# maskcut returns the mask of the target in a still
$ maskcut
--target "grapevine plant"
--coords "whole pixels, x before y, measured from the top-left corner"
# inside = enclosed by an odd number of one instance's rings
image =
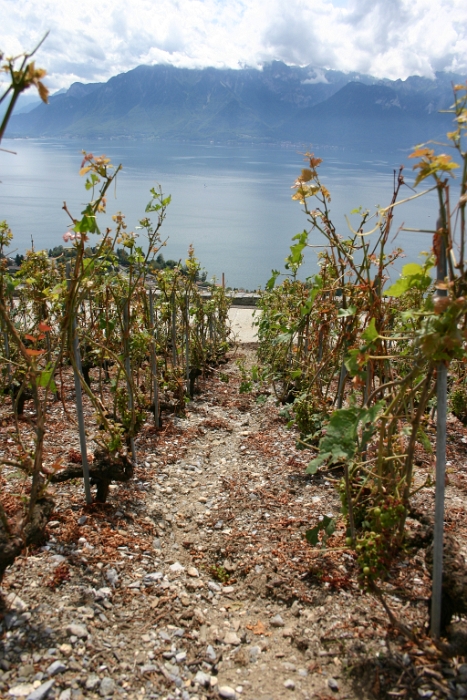
[[[437,369],[441,363],[453,368],[465,367],[467,330],[467,279],[465,265],[465,209],[467,202],[467,155],[465,144],[467,121],[467,85],[455,86],[454,118],[455,130],[448,134],[449,145],[455,151],[459,164],[448,153],[437,154],[430,144],[418,146],[409,157],[415,160],[416,186],[431,179],[433,187],[401,199],[405,183],[403,169],[395,173],[393,195],[387,208],[379,208],[374,216],[360,208],[351,213],[359,218],[357,226],[348,223],[349,233],[339,234],[330,215],[330,194],[319,178],[320,159],[307,152],[307,164],[296,181],[293,198],[302,204],[310,227],[295,237],[286,262],[286,278],[278,285],[279,272],[275,270],[260,300],[261,314],[257,322],[262,375],[271,382],[279,402],[291,404],[294,421],[300,433],[299,446],[318,450],[306,470],[311,475],[324,468],[343,473],[339,488],[347,531],[346,545],[356,550],[363,584],[372,587],[387,571],[404,541],[405,524],[412,495],[426,484],[413,477],[416,450],[432,451],[428,433],[436,387]],[[403,252],[390,246],[395,207],[433,190],[438,194],[439,217],[430,253],[422,254],[422,261],[405,264],[398,279],[390,285],[390,268]],[[465,369],[458,379],[453,371],[451,404],[456,414],[467,415]],[[307,248],[317,248],[319,273],[301,282],[297,276]],[[307,539],[314,545],[333,534],[336,523],[328,518],[307,531]],[[461,166],[460,198],[454,201],[448,178]],[[431,277],[434,267],[438,271],[436,280]]]
[[[85,178],[85,189],[91,198],[79,216],[62,206],[69,218],[69,229],[63,236],[66,246],[53,258],[44,251],[28,250],[18,272],[9,272],[7,254],[14,237],[6,221],[0,221],[0,389],[5,401],[10,402],[14,420],[13,447],[0,461],[0,479],[14,471],[23,475],[22,493],[17,495],[6,511],[0,499],[0,577],[26,545],[39,541],[54,505],[48,483],[84,476],[87,499],[90,503],[88,473],[97,487],[96,499],[106,501],[110,481],[131,479],[137,455],[135,441],[144,424],[152,418],[159,429],[163,410],[182,412],[194,390],[197,377],[223,356],[229,347],[227,321],[229,303],[223,288],[215,287],[210,295],[203,295],[198,285],[200,265],[191,246],[185,264],[160,270],[154,262],[164,244],[159,234],[171,199],[159,189],[151,188],[151,198],[136,231],[129,231],[123,213],[113,215],[113,228],[100,229],[99,220],[106,210],[106,192],[114,184],[121,167],[114,167],[107,157],[84,153],[79,175]],[[34,84],[45,102],[48,94],[41,80],[46,72],[36,68],[29,55],[6,60],[1,69],[10,75],[11,84],[1,99],[11,98],[0,129],[1,140],[18,94]],[[52,462],[47,457],[46,434],[53,429],[53,405],[61,400],[70,422],[79,428],[81,451],[69,464],[63,455]],[[75,379],[76,416],[72,414],[66,402],[70,375]],[[94,413],[92,422],[88,419],[81,404],[81,394]],[[127,266],[121,270],[117,246],[123,246]],[[95,443],[94,455],[88,455],[86,444]]]

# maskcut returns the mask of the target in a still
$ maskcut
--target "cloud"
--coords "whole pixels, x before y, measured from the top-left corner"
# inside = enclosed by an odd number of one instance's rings
[[[51,34],[37,55],[37,62],[48,70],[48,84],[54,89],[66,87],[73,81],[102,81],[141,64],[164,63],[188,67],[216,66],[236,68],[240,65],[259,66],[266,61],[277,60],[302,65],[312,65],[317,71],[328,68],[374,74],[378,77],[404,78],[412,74],[431,76],[438,70],[451,70],[467,74],[467,3],[463,0],[300,0],[268,0],[183,0],[99,0],[82,0],[78,3],[65,3],[60,0],[3,0],[1,48],[11,55],[33,47],[48,29]]]
[[[325,74],[323,70],[319,68],[316,68],[311,70],[309,75],[310,77],[302,81],[303,84],[316,84],[320,83],[329,84]]]

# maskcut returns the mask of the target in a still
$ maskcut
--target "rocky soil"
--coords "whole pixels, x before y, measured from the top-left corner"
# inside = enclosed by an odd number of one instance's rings
[[[82,480],[54,486],[56,506],[42,546],[17,559],[3,580],[4,607],[0,629],[0,697],[7,698],[78,700],[85,698],[151,698],[277,700],[284,698],[467,698],[467,667],[464,647],[444,654],[425,636],[430,585],[423,550],[413,550],[396,563],[385,588],[385,599],[396,617],[415,631],[416,638],[408,639],[390,621],[379,600],[360,589],[353,553],[345,548],[344,526],[340,524],[325,550],[309,546],[303,533],[324,515],[337,515],[340,507],[333,474],[304,475],[311,453],[296,449],[294,432],[288,430],[271,395],[239,394],[240,376],[235,360],[253,361],[254,346],[243,345],[222,369],[199,381],[199,392],[183,417],[164,416],[164,428],[157,432],[150,419],[138,439],[136,479],[124,484],[112,484],[108,503],[85,506]],[[458,424],[451,447],[458,461],[447,490],[447,526],[466,544],[467,439]],[[55,428],[48,446],[48,458],[71,457],[78,449],[77,432],[57,403]],[[12,407],[1,408],[0,452],[8,454]],[[18,474],[3,472],[2,498],[20,487]],[[426,489],[418,496],[418,506],[429,510],[433,507],[433,489]],[[430,461],[419,461],[420,480],[433,468]],[[457,634],[462,643],[462,622],[458,622]]]

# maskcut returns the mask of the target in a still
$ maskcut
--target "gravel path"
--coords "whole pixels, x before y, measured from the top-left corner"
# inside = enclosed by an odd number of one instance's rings
[[[56,506],[44,546],[17,560],[2,583],[7,606],[0,632],[0,695],[5,698],[80,700],[84,698],[150,698],[278,700],[283,698],[448,697],[448,680],[467,692],[467,666],[441,664],[432,646],[421,652],[391,628],[380,604],[358,588],[353,554],[345,550],[343,525],[337,528],[332,543],[337,550],[313,550],[304,539],[304,531],[322,515],[338,513],[338,496],[329,478],[304,476],[308,455],[296,449],[294,434],[287,429],[271,396],[239,394],[238,356],[251,363],[255,348],[243,344],[239,354],[200,385],[200,391],[183,418],[168,417],[158,433],[149,420],[137,442],[138,470],[132,483],[112,485],[108,504],[85,507],[81,481],[55,487]],[[406,593],[395,592],[390,601],[395,613],[421,626],[425,623],[429,580],[421,557],[410,569],[400,567]],[[421,653],[423,664],[438,676],[418,674]],[[240,309],[237,318],[251,317],[251,310]]]

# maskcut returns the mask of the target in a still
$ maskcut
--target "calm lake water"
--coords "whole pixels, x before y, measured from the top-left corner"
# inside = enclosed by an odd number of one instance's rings
[[[282,270],[292,237],[308,226],[300,204],[291,200],[291,186],[305,164],[302,155],[293,149],[120,141],[60,141],[4,140],[2,147],[16,151],[16,156],[0,151],[0,220],[6,219],[15,234],[11,250],[22,253],[31,246],[31,236],[36,249],[51,248],[61,244],[69,221],[62,207],[64,200],[75,217],[79,215],[87,199],[83,178],[78,176],[82,156],[81,149],[97,154],[105,153],[116,164],[124,164],[115,191],[108,194],[108,217],[101,217],[100,226],[111,225],[110,215],[118,211],[124,212],[130,230],[136,227],[150,198],[149,189],[158,183],[173,197],[161,233],[170,240],[162,252],[166,259],[186,259],[188,245],[193,243],[197,256],[210,277],[225,274],[227,285],[251,290],[265,284],[273,268]],[[407,182],[413,182],[411,164],[404,153],[370,154],[330,151],[317,154],[325,160],[320,169],[322,181],[332,194],[331,216],[344,237],[349,233],[344,216],[359,206],[374,211],[375,205],[389,205],[392,193],[394,168],[405,163]],[[433,228],[437,218],[436,196],[430,194],[398,207],[394,233],[402,222],[409,228]],[[430,235],[400,232],[394,246],[401,246],[406,252],[405,262],[417,260],[420,251],[431,248]],[[316,253],[309,249],[302,277],[316,271]],[[414,193],[404,188],[404,198]]]

